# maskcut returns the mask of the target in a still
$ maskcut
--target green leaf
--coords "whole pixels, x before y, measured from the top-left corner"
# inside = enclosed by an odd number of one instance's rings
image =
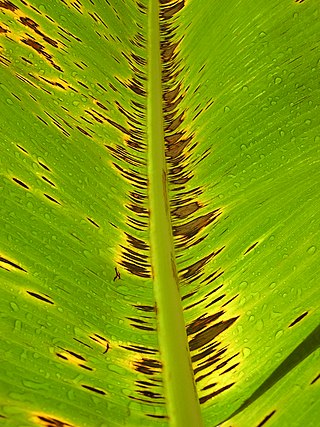
[[[319,9],[317,1],[248,1],[160,0],[6,1],[0,1],[0,65],[1,197],[0,258],[2,345],[0,418],[4,426],[109,426],[243,427],[274,426],[316,426],[320,417],[319,398],[319,211],[320,158]]]

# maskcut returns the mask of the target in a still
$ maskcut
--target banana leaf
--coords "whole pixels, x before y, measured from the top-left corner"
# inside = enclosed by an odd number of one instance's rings
[[[3,426],[90,427],[146,426],[205,427],[317,426],[320,418],[319,392],[320,330],[319,324],[320,170],[320,8],[317,0],[247,0],[104,0],[0,0],[0,188],[1,374],[0,420]]]

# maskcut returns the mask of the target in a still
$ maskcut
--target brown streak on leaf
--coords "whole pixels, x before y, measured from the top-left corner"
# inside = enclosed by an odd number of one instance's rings
[[[193,337],[189,342],[190,351],[193,351],[207,344],[211,341],[217,336],[230,327],[238,318],[239,317],[235,317],[224,321],[222,321],[209,327],[203,331],[202,331]]]

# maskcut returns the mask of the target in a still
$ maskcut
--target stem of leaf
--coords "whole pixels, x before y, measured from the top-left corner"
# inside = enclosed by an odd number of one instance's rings
[[[149,187],[150,217],[150,239],[154,286],[154,292],[157,308],[158,332],[161,357],[163,369],[164,387],[170,426],[175,427],[202,427],[202,422],[199,402],[194,381],[181,302],[176,266],[167,188],[167,171],[165,155],[162,97],[160,43],[159,6],[159,0],[149,0],[148,17],[148,99],[147,103],[148,119],[148,165]]]

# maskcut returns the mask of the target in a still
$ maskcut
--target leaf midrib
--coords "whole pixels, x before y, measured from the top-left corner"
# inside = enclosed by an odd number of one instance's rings
[[[162,96],[160,42],[159,0],[149,0],[148,17],[148,74],[147,119],[148,155],[149,199],[150,207],[150,240],[152,269],[157,315],[157,322],[161,359],[163,368],[164,386],[170,425],[178,427],[201,427],[202,425],[199,403],[195,386],[182,308],[177,274],[167,186],[167,170],[165,157],[164,132],[164,125],[162,105]]]

